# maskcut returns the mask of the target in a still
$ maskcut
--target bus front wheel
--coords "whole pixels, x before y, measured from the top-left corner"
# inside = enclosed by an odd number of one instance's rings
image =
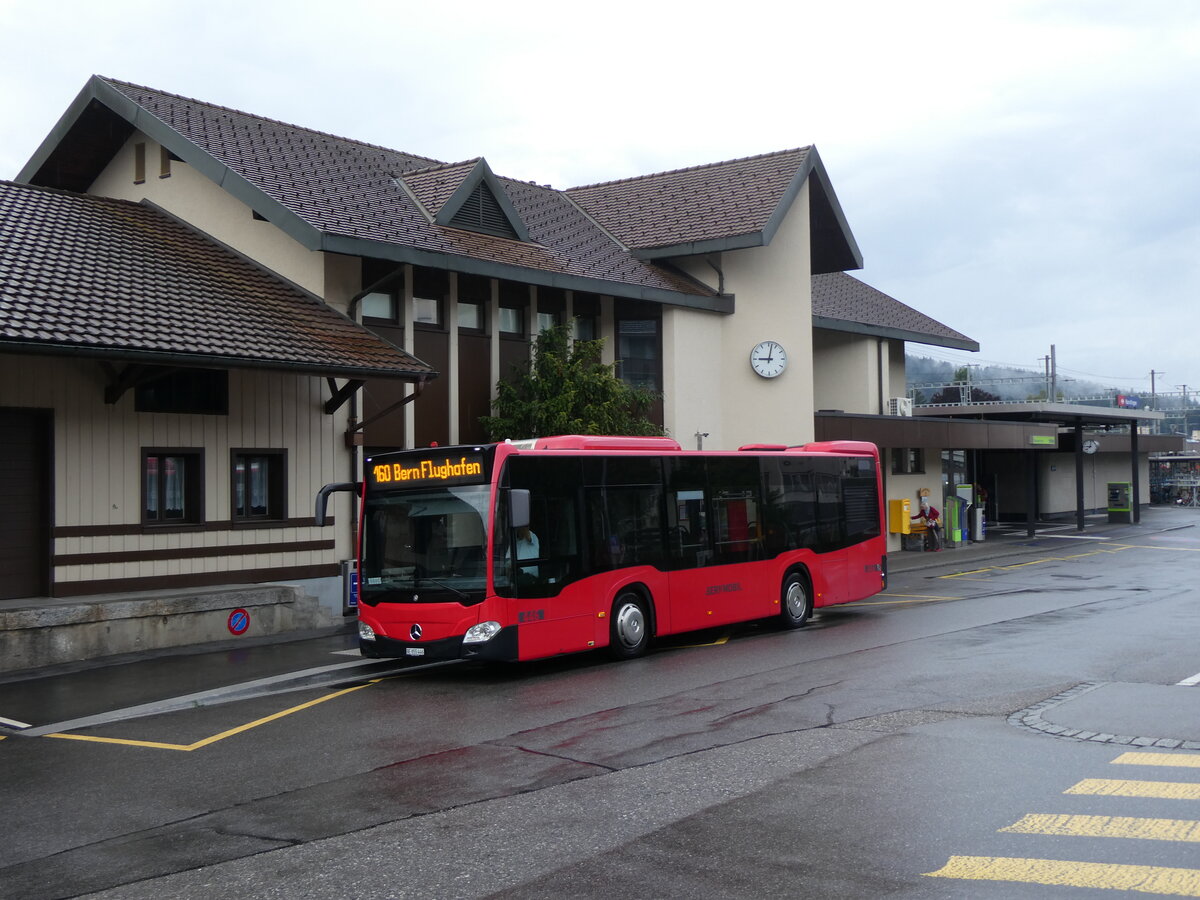
[[[646,602],[639,594],[630,591],[621,594],[614,603],[610,623],[610,636],[609,651],[612,656],[618,659],[631,659],[641,656],[647,651],[649,643],[649,619]]]
[[[800,628],[806,624],[812,612],[813,606],[812,594],[807,581],[801,572],[790,572],[784,580],[781,592],[781,609],[780,616],[785,628]]]

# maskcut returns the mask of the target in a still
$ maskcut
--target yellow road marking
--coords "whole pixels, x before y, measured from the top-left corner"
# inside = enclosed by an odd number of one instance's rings
[[[845,605],[856,607],[872,605],[912,605],[936,602],[962,600],[962,597],[924,597],[926,598],[902,599],[886,601],[856,601]]]
[[[714,646],[725,644],[730,640],[730,634],[727,633],[712,642],[695,644],[679,645],[670,649],[681,649],[696,648]]]
[[[1067,794],[1078,795],[1112,796],[1166,799],[1200,800],[1200,783],[1190,783],[1105,779],[1085,779],[1063,792]]]
[[[358,685],[332,693],[253,721],[189,744],[178,744],[65,733],[55,733],[44,735],[50,738],[122,745],[153,749],[162,749],[189,752],[209,745],[276,720],[377,683],[383,679],[373,679],[366,684]]]
[[[1200,898],[1200,870],[1137,865],[1127,865],[1024,858],[953,856],[941,870],[924,874],[933,877],[978,880],[1003,881],[1131,891]]]
[[[1112,761],[1112,764],[1118,764],[1152,766],[1187,767],[1195,767],[1200,768],[1200,753],[1179,753],[1125,752]]]
[[[1088,815],[1046,814],[1029,814],[1014,824],[998,830],[1002,832],[1062,836],[1104,837],[1200,843],[1200,821],[1170,819]]]
[[[1043,557],[1025,562],[999,566],[988,567],[956,573],[941,575],[935,577],[944,579],[957,578],[988,573],[1002,572],[1045,563],[1077,560],[1100,554],[1112,554],[1134,549],[1200,553],[1200,548],[1163,547],[1151,545],[1107,544],[1086,552],[1072,555]]]
[[[915,598],[925,600],[960,600],[965,598],[959,596],[937,595],[911,594],[904,594],[889,592],[882,592],[875,596],[886,597]]]

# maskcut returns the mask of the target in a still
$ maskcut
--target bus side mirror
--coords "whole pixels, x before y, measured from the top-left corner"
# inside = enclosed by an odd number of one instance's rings
[[[525,489],[511,489],[510,494],[510,505],[511,527],[517,529],[530,526],[530,491]]]
[[[325,484],[318,492],[315,505],[315,526],[323,526],[327,524],[327,508],[329,495],[336,492],[351,491],[357,495],[361,496],[361,488],[359,483],[351,482]]]

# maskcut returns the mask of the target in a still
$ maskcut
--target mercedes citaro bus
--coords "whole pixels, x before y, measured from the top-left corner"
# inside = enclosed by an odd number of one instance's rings
[[[317,496],[316,522],[323,525],[329,493],[353,489],[361,498],[358,537],[358,623],[361,651],[365,656],[436,660],[469,659],[515,662],[605,647],[617,658],[639,657],[656,637],[758,619],[774,619],[790,629],[803,626],[815,608],[866,598],[886,587],[886,546],[878,449],[868,442],[834,441],[794,446],[752,445],[728,452],[686,451],[668,438],[560,436],[482,445],[425,448],[380,454],[366,460],[362,484],[327,484]]]

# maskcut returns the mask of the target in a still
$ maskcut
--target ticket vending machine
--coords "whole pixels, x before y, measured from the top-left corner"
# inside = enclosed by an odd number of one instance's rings
[[[1132,482],[1109,482],[1107,486],[1108,496],[1108,523],[1132,523]]]

